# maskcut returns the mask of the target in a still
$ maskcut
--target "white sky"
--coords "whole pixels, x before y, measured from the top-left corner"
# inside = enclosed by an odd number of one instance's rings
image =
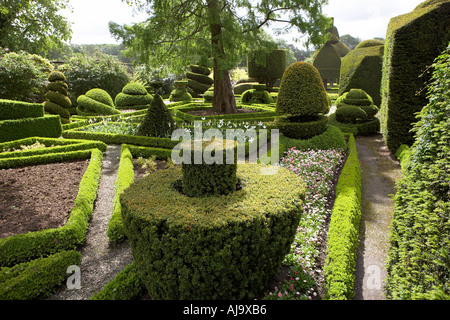
[[[388,24],[391,18],[399,15],[411,12],[416,6],[425,0],[328,0],[329,4],[323,7],[324,14],[335,19],[335,25],[338,29],[340,35],[349,34],[362,40],[371,39],[378,37],[385,38]],[[133,9],[120,0],[71,0],[70,3],[73,9],[72,13],[65,11],[61,13],[68,18],[73,23],[72,27],[73,33],[71,43],[78,44],[94,44],[117,43],[110,35],[108,28],[108,22],[113,21],[120,24],[130,24],[145,20],[145,15],[143,14],[133,16]],[[292,37],[299,37],[294,35],[282,37],[291,42]],[[295,45],[300,48],[300,44]]]

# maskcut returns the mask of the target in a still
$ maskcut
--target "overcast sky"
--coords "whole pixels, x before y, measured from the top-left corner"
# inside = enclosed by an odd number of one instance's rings
[[[328,0],[329,4],[323,7],[324,14],[335,19],[335,25],[338,29],[340,35],[349,34],[362,40],[371,39],[378,37],[385,38],[387,28],[390,18],[403,14],[411,12],[416,6],[425,0]],[[117,43],[110,35],[108,28],[108,22],[113,21],[120,24],[130,24],[145,20],[145,15],[142,14],[133,16],[133,9],[120,0],[71,0],[70,3],[73,9],[72,13],[64,11],[62,14],[68,18],[73,23],[72,27],[73,33],[71,43],[78,44],[94,44]],[[290,42],[291,38],[297,36],[293,35],[283,37]],[[300,48],[300,44],[295,45]]]

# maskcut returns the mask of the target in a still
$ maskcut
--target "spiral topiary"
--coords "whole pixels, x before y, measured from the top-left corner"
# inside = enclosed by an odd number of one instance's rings
[[[120,114],[121,112],[115,108],[114,103],[110,95],[103,89],[96,88],[90,90],[84,95],[79,96],[77,100],[77,113],[80,115],[90,116],[101,115],[109,115]]]
[[[191,70],[186,73],[186,78],[188,79],[188,83],[187,88],[189,93],[193,96],[197,96],[203,94],[213,85],[214,81],[209,75],[211,74],[211,70],[208,67],[199,65],[190,65],[189,68]]]
[[[118,109],[132,109],[139,110],[148,108],[152,102],[153,98],[147,91],[144,86],[136,82],[128,83],[116,97],[115,100],[115,104]]]
[[[70,119],[71,115],[69,110],[72,105],[72,103],[68,96],[68,86],[66,82],[66,77],[62,72],[56,71],[52,71],[47,78],[49,82],[46,87],[46,92],[45,94],[46,100],[44,103],[44,108],[47,113],[58,115],[60,116],[62,124],[66,124],[71,123]]]

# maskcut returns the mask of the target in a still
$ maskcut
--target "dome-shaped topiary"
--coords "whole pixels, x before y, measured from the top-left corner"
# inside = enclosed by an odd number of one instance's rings
[[[370,40],[365,40],[359,43],[355,48],[356,49],[371,47],[376,46],[384,46],[384,41],[377,39],[368,39]]]
[[[77,113],[80,115],[107,115],[120,114],[121,112],[114,107],[114,103],[111,97],[104,89],[95,88],[90,90],[84,95],[79,96],[77,100]]]
[[[119,109],[136,109],[134,110],[146,109],[150,105],[153,100],[153,98],[147,91],[144,86],[140,84],[135,82],[131,82],[124,86],[121,92],[116,96],[115,101],[116,107]]]
[[[138,135],[146,136],[159,137],[165,137],[171,134],[175,127],[175,123],[162,98],[160,95],[156,94],[146,113],[145,117],[143,121],[140,125],[138,129]]]
[[[72,106],[72,103],[68,96],[68,86],[66,82],[66,77],[62,72],[58,71],[51,71],[48,77],[49,82],[46,87],[45,94],[46,100],[44,103],[44,108],[47,113],[59,115],[61,118],[61,122],[64,124],[71,123],[70,119],[71,115],[69,110]]]
[[[316,116],[319,114],[325,114],[329,112],[329,107],[327,95],[321,79],[320,74],[314,66],[305,62],[297,62],[292,64],[286,69],[282,79],[276,106],[276,112],[284,114],[289,114],[299,116]]]
[[[360,108],[361,107],[350,105],[346,105],[336,109],[336,118],[339,122],[346,123],[350,123],[354,124],[355,123],[364,121],[367,119],[367,115],[365,111]]]

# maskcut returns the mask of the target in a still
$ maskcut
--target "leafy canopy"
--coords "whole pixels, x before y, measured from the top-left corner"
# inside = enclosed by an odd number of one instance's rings
[[[181,71],[185,66],[194,62],[210,65],[212,60],[217,61],[219,71],[232,70],[241,60],[243,55],[250,49],[260,49],[272,46],[273,42],[268,43],[260,31],[265,27],[282,26],[277,28],[277,32],[282,33],[295,29],[304,34],[306,38],[306,45],[318,45],[324,42],[323,31],[331,25],[331,20],[322,15],[322,5],[326,4],[327,0],[220,0],[123,0],[138,10],[146,11],[149,16],[146,21],[130,25],[120,25],[110,21],[110,31],[113,36],[123,41],[127,48],[127,54],[136,58],[142,62],[155,67],[163,64],[171,67],[171,71]]]
[[[57,13],[61,10],[69,7],[68,0],[41,0],[37,1],[27,0],[2,0],[0,3],[0,47],[6,47],[11,51],[15,51],[24,50],[30,53],[42,54],[55,47],[63,44],[63,41],[69,40],[72,32],[70,24],[67,19]]]

